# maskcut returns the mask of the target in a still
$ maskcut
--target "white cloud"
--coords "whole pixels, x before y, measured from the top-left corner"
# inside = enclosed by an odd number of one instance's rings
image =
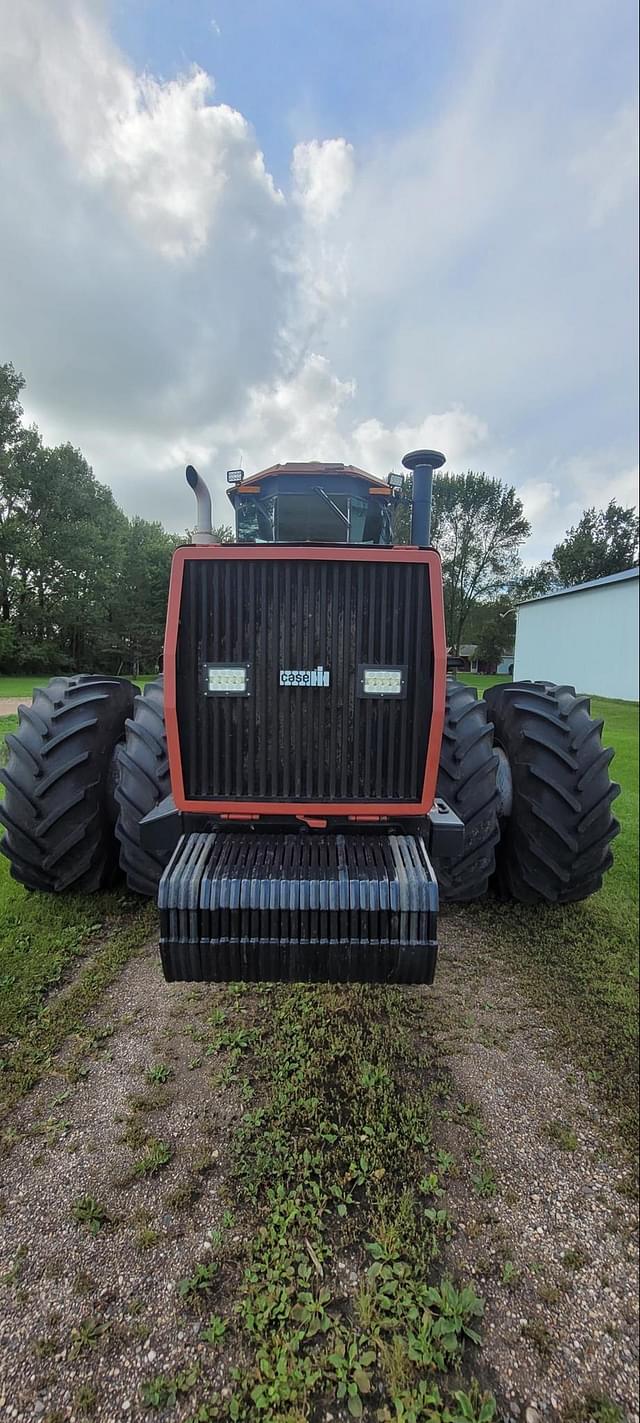
[[[593,136],[590,144],[574,158],[570,166],[570,173],[585,189],[588,207],[588,223],[595,228],[599,228],[627,204],[634,205],[637,186],[638,160],[638,114],[637,105],[622,106],[606,129]]]
[[[562,109],[564,40],[571,35],[573,67],[580,74],[580,51],[607,21],[585,0],[546,12],[545,27],[524,7],[498,7],[496,22],[469,29],[466,76],[433,116],[357,150],[343,136],[299,143],[293,148],[289,192],[280,192],[266,168],[258,137],[240,111],[216,102],[213,80],[197,68],[167,79],[138,72],[109,36],[102,0],[0,0],[3,43],[0,59],[0,270],[11,275],[0,284],[1,359],[12,359],[27,376],[27,407],[49,439],[72,438],[127,507],[182,528],[191,512],[181,466],[193,459],[211,479],[222,518],[224,469],[242,455],[247,468],[302,456],[352,461],[383,475],[410,447],[441,447],[453,468],[480,467],[518,485],[533,523],[535,557],[548,551],[580,508],[615,495],[629,502],[635,453],[631,228],[630,114],[624,93],[607,113],[590,109],[584,84]]]
[[[518,487],[518,493],[522,501],[526,517],[532,522],[539,522],[550,515],[554,516],[559,497],[559,491],[551,482],[531,480],[526,482]]]
[[[324,223],[337,216],[353,184],[354,166],[353,146],[341,138],[317,142],[300,143],[294,148],[292,162],[293,196],[310,223]]]
[[[259,229],[264,208],[281,201],[245,117],[226,105],[208,103],[214,88],[212,79],[198,67],[172,81],[160,82],[148,74],[136,74],[111,43],[97,17],[77,0],[61,0],[55,8],[42,5],[42,0],[24,0],[20,7],[8,7],[9,25],[5,82],[7,95],[27,93],[45,121],[52,122],[80,180],[108,190],[116,208],[125,213],[148,244],[167,257],[182,258],[203,250],[225,203],[237,221],[239,178],[244,181],[240,214]]]

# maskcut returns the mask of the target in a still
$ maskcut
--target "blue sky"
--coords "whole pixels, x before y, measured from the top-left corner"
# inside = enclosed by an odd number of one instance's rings
[[[382,475],[419,442],[443,447],[451,468],[480,468],[516,484],[533,525],[526,560],[544,556],[586,505],[637,498],[637,14],[629,0],[318,0],[180,0],[0,0],[4,38],[0,66],[0,183],[9,197],[0,214],[1,269],[13,276],[0,285],[1,359],[12,359],[27,378],[26,409],[49,437],[77,443],[126,508],[182,529],[192,515],[182,469],[193,460],[211,480],[218,517],[224,515],[224,468],[242,458],[247,468],[286,458],[351,459]]]
[[[414,0],[345,0],[324,0],[300,3],[295,0],[214,0],[213,4],[192,0],[122,0],[115,13],[115,34],[138,66],[171,77],[177,70],[195,62],[216,77],[216,98],[242,110],[257,131],[269,166],[280,182],[286,182],[292,146],[299,141],[339,134],[366,148],[379,135],[401,131],[435,108],[440,92],[463,61],[468,34],[461,16],[472,14],[474,7],[444,3],[416,4]]]

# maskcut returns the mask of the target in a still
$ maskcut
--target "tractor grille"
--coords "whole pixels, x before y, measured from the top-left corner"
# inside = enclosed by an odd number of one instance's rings
[[[177,708],[185,793],[189,800],[345,802],[420,801],[432,705],[432,635],[427,566],[372,558],[350,561],[297,558],[293,552],[289,559],[198,559],[185,562],[177,653]],[[358,696],[358,671],[362,665],[406,667],[406,695],[401,699]],[[206,663],[248,664],[251,695],[225,697],[204,695]],[[329,672],[328,685],[280,686],[280,671],[319,669]]]

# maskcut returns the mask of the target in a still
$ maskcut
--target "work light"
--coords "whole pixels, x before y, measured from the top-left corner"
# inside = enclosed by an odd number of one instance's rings
[[[235,696],[249,696],[248,664],[207,664],[205,669],[206,677],[206,691],[208,695]]]
[[[362,666],[359,670],[359,688],[361,696],[370,697],[391,697],[400,698],[405,695],[406,685],[406,667],[390,667]]]

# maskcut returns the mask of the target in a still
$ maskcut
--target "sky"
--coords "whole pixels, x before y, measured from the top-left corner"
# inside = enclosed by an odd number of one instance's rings
[[[632,0],[290,0],[0,0],[0,361],[10,360],[25,376],[24,410],[50,444],[67,439],[79,447],[124,508],[180,532],[194,520],[183,466],[192,461],[212,486],[215,522],[229,521],[224,471],[240,463],[248,471],[289,459],[345,460],[382,477],[418,445],[443,449],[449,470],[479,469],[516,485],[533,528],[524,561],[545,557],[587,505],[637,501],[637,5]]]

